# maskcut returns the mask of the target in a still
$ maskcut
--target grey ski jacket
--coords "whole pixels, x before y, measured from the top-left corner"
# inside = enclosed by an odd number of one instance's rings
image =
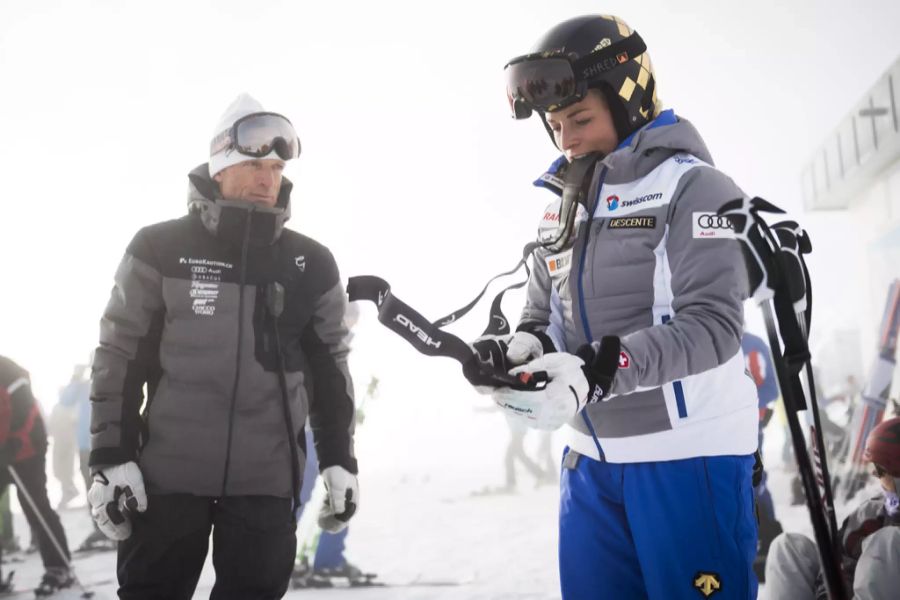
[[[732,180],[714,168],[705,144],[690,123],[667,111],[598,163],[588,195],[592,213],[580,206],[573,248],[554,255],[544,249],[536,253],[519,329],[546,330],[559,350],[573,352],[581,345],[610,334],[621,337],[623,350],[611,395],[601,403],[589,405],[584,412],[590,424],[579,414],[567,427],[569,445],[583,455],[612,462],[638,462],[721,455],[746,455],[756,450],[758,419],[755,386],[746,372],[740,346],[747,285],[742,255],[727,222],[714,214],[725,201],[745,196]],[[538,231],[541,238],[552,238],[559,220],[559,199],[546,209]],[[562,179],[552,170],[535,183],[560,193]]]
[[[102,318],[92,374],[92,466],[138,461],[150,493],[186,493],[203,496],[248,495],[294,497],[290,443],[297,443],[300,478],[305,462],[304,423],[309,415],[321,469],[337,464],[356,474],[357,466],[353,448],[354,413],[352,384],[347,367],[347,331],[343,322],[346,298],[333,257],[326,247],[299,233],[282,228],[290,213],[291,182],[284,180],[275,209],[221,200],[217,185],[209,178],[207,164],[190,173],[189,215],[141,229],[132,240],[116,272],[114,288]],[[279,379],[280,362],[283,366],[292,428],[288,427]],[[312,376],[311,393],[306,394],[307,373]]]

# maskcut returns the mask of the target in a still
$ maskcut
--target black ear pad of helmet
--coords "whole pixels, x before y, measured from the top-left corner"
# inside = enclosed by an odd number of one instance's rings
[[[612,116],[613,122],[617,135],[620,144],[627,137],[637,128],[629,122],[628,114],[624,104],[618,95],[607,82],[600,82],[590,83],[589,89],[598,89],[603,94]]]

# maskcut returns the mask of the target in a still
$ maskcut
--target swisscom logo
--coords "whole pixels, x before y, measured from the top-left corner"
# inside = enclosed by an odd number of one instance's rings
[[[660,200],[662,197],[662,193],[650,193],[630,200],[620,201],[620,198],[616,195],[611,195],[606,198],[609,211],[613,211],[619,208],[620,206],[624,208],[631,207],[651,201]]]

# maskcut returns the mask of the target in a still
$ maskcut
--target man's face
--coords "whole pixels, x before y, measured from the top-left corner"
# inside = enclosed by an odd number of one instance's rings
[[[278,159],[254,159],[235,164],[217,173],[213,178],[219,183],[221,194],[225,200],[237,200],[256,203],[269,207],[275,206],[281,185],[285,163]]]
[[[614,151],[619,142],[615,129],[611,113],[601,92],[591,89],[583,100],[562,110],[546,113],[548,123],[553,132],[555,141],[570,162],[575,158],[593,152],[599,152],[606,155]]]

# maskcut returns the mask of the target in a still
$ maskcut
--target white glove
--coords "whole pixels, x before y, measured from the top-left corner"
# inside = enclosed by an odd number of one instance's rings
[[[318,524],[324,530],[331,533],[337,533],[346,527],[350,518],[355,514],[359,503],[359,489],[357,476],[352,474],[341,466],[331,466],[323,470],[321,474],[326,488],[326,497],[318,517]]]
[[[99,529],[110,539],[119,541],[127,539],[131,535],[132,527],[129,513],[144,512],[148,505],[146,492],[141,472],[137,464],[132,461],[127,463],[100,468],[93,476],[93,482],[88,493],[88,499],[91,506],[91,513]]]
[[[514,333],[507,343],[508,347],[506,354],[510,364],[514,366],[521,365],[538,358],[544,356],[544,348],[541,339],[532,333],[522,331]]]
[[[548,354],[511,370],[511,374],[545,371],[549,380],[543,389],[530,391],[507,388],[495,388],[492,397],[495,403],[513,419],[517,419],[530,427],[547,431],[556,430],[576,416],[586,405],[590,387],[583,370],[583,359],[571,354],[558,352]]]

